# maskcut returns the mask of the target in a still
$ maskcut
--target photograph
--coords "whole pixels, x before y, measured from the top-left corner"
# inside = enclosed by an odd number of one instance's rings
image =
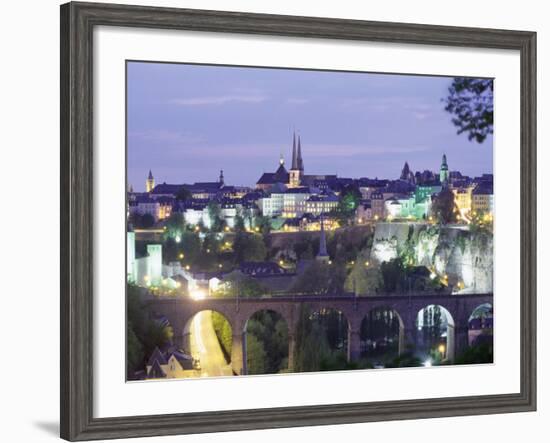
[[[293,373],[410,368],[421,371],[434,366],[493,364],[494,297],[493,292],[494,157],[493,140],[493,78],[484,78],[272,67],[215,65],[126,60],[126,276],[126,343],[126,381],[135,381],[264,375],[281,376]]]

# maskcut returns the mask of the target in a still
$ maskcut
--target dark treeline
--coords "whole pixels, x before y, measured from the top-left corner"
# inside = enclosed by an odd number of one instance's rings
[[[350,365],[347,361],[347,339],[348,329],[347,320],[340,312],[333,310],[325,310],[318,312],[314,312],[307,306],[302,306],[296,330],[294,360],[294,372],[304,372],[345,369],[356,365]]]
[[[255,313],[248,321],[246,330],[247,334],[247,365],[249,374],[267,374],[278,373],[288,368],[288,327],[286,321],[277,313],[273,311],[265,310]]]

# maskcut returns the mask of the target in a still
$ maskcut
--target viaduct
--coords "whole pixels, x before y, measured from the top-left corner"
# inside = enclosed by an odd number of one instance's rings
[[[196,300],[185,297],[148,297],[147,301],[152,312],[166,317],[173,328],[176,343],[182,347],[192,319],[198,312],[208,310],[216,311],[223,315],[231,325],[233,337],[231,356],[231,364],[235,374],[246,374],[246,368],[243,364],[246,328],[248,319],[258,311],[269,310],[280,314],[288,326],[289,356],[289,370],[293,370],[293,358],[296,328],[301,306],[306,304],[314,312],[324,309],[333,309],[341,312],[348,321],[348,360],[353,361],[360,357],[360,333],[361,323],[371,310],[378,308],[391,309],[397,313],[400,325],[399,348],[400,353],[409,345],[416,345],[416,320],[419,312],[427,306],[436,305],[443,307],[448,313],[447,355],[451,360],[469,347],[468,340],[469,319],[475,309],[484,304],[493,305],[493,293],[479,294],[410,294],[403,295],[356,296],[351,294],[339,295],[293,295],[247,298],[210,298]]]

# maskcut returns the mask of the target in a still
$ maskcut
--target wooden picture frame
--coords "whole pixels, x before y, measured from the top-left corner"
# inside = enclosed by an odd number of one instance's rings
[[[532,411],[536,409],[536,33],[529,32],[303,17],[87,3],[69,3],[61,6],[61,329],[61,437],[71,441],[97,439],[197,433],[409,419]],[[271,35],[278,36],[454,46],[458,47],[508,49],[519,51],[521,59],[521,255],[521,363],[521,388],[519,393],[494,395],[293,407],[108,418],[93,418],[93,395],[93,226],[94,222],[92,161],[94,157],[92,139],[93,98],[92,81],[93,28],[100,25],[113,26]]]

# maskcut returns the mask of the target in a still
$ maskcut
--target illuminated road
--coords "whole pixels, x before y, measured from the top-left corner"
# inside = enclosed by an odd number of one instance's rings
[[[226,362],[211,321],[211,311],[201,311],[195,316],[191,325],[191,349],[193,357],[198,358],[201,366],[200,377],[217,376],[229,376],[233,375],[231,368]]]

